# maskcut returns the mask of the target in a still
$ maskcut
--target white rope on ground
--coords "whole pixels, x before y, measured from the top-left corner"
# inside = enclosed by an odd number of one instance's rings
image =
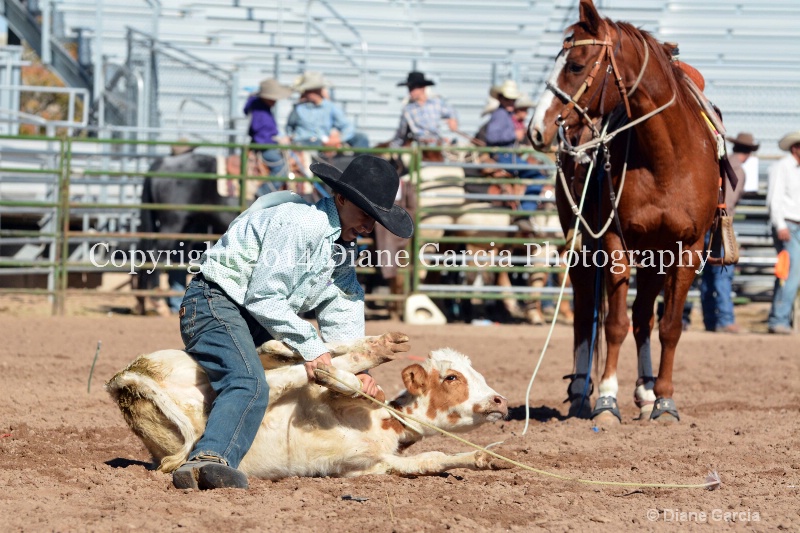
[[[416,424],[432,429],[444,435],[487,454],[526,470],[557,479],[591,485],[598,485],[639,488],[659,488],[668,489],[681,488],[690,489],[701,488],[713,490],[719,487],[721,482],[716,472],[710,474],[706,483],[698,484],[675,484],[620,482],[591,480],[566,476],[535,468],[506,457],[433,425],[429,423],[395,409],[386,403],[381,402],[360,390],[356,389],[325,370],[318,368],[314,371],[337,382],[346,388],[380,406],[385,409],[404,424],[410,426],[407,421],[409,420]],[[419,431],[412,427],[412,431]]]

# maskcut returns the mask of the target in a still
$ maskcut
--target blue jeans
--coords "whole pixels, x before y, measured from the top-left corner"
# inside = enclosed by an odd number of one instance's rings
[[[360,132],[356,132],[349,139],[345,140],[346,144],[354,148],[370,148],[368,138],[366,134]]]
[[[800,286],[800,224],[786,221],[790,234],[790,241],[779,241],[773,229],[773,235],[776,249],[778,253],[785,249],[789,252],[790,264],[788,280],[782,281],[776,278],[772,304],[768,320],[768,327],[785,326],[791,326],[791,319],[793,308],[793,304]]]
[[[277,149],[271,149],[260,152],[262,159],[270,170],[270,176],[275,176],[282,177],[286,176],[287,171],[285,162],[281,151]],[[283,184],[280,182],[264,181],[259,187],[256,193],[259,197],[265,194],[277,191],[282,189]]]
[[[255,347],[272,338],[248,312],[229,299],[219,286],[197,275],[190,283],[184,296],[180,321],[181,334],[186,350],[204,370],[217,396],[213,402],[204,433],[190,454],[189,460],[203,454],[221,457],[232,467],[237,468],[253,441],[266,412],[269,396],[269,389],[262,366]]]
[[[543,179],[546,177],[537,169],[507,169],[508,172],[521,179]],[[525,160],[520,159],[518,155],[508,152],[495,154],[495,160],[500,164],[524,164]],[[539,202],[531,200],[523,200],[520,205],[521,210],[531,211],[538,210]],[[542,185],[528,185],[525,190],[525,195],[538,195],[541,193]]]
[[[734,316],[733,303],[731,296],[734,266],[727,266],[708,265],[703,269],[700,291],[704,325],[707,331],[716,331],[716,329],[726,327],[734,324],[735,320]]]

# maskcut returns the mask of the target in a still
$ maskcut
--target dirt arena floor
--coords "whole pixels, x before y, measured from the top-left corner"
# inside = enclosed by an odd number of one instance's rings
[[[779,337],[758,333],[740,335],[710,334],[694,329],[683,335],[676,365],[676,399],[682,418],[679,424],[639,423],[632,400],[636,369],[633,340],[629,337],[623,347],[619,376],[623,424],[612,430],[593,430],[591,422],[564,418],[566,382],[561,377],[571,371],[571,329],[558,325],[531,395],[533,421],[527,434],[522,437],[525,391],[548,330],[544,327],[454,325],[446,327],[412,327],[384,320],[368,321],[368,334],[399,330],[411,335],[413,355],[424,355],[432,349],[448,346],[467,353],[492,386],[510,400],[512,419],[483,427],[467,436],[480,445],[505,440],[504,450],[523,463],[555,473],[592,480],[682,484],[702,484],[710,470],[722,476],[721,490],[633,488],[589,485],[545,477],[518,468],[492,472],[459,470],[443,476],[410,478],[375,476],[352,479],[286,479],[276,482],[253,479],[250,490],[186,491],[173,489],[170,476],[153,470],[143,444],[130,432],[102,385],[139,353],[181,346],[176,318],[125,316],[94,304],[63,317],[50,317],[45,306],[28,306],[23,299],[6,296],[0,301],[0,531],[181,531],[204,532],[249,531],[542,531],[694,530],[700,523],[743,531],[800,531],[800,337]],[[400,370],[408,362],[397,361],[378,368],[373,374],[391,396],[401,390]],[[467,451],[466,446],[439,436],[413,446],[406,453],[434,450],[450,452]],[[752,312],[753,330],[763,330],[764,306]],[[89,377],[98,341],[103,341],[88,391]]]

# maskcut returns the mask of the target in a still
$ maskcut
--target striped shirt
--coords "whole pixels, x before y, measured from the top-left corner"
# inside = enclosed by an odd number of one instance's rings
[[[309,361],[328,351],[322,340],[329,342],[362,338],[365,334],[363,289],[357,281],[354,266],[336,253],[338,246],[334,244],[341,234],[341,223],[333,198],[324,198],[314,205],[307,204],[294,193],[283,191],[263,196],[231,224],[228,230],[204,256],[201,268],[204,277],[220,286],[232,301],[245,308],[274,338],[285,343]],[[312,310],[316,312],[322,339],[311,324],[297,315]]]
[[[441,139],[439,128],[441,119],[457,118],[455,111],[439,97],[428,98],[423,105],[413,101],[405,105],[402,111],[399,127],[390,145],[395,147],[402,145],[407,138],[430,143]]]

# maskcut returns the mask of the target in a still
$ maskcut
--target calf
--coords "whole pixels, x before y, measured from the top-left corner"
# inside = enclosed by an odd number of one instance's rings
[[[454,455],[432,452],[402,457],[397,453],[436,431],[413,422],[403,423],[387,410],[366,399],[329,390],[342,388],[339,382],[323,375],[319,378],[326,386],[308,383],[304,368],[294,354],[281,343],[270,341],[259,349],[270,388],[269,406],[253,443],[239,467],[247,475],[274,480],[291,476],[353,476],[390,473],[407,475],[436,474],[455,468],[488,469],[502,468],[505,464],[482,452],[470,452]],[[214,394],[201,368],[183,351],[165,350],[139,357],[107,383],[107,389],[117,403],[130,427],[143,441],[162,471],[169,472],[181,465],[202,434]],[[454,350],[446,348],[431,352],[423,363],[410,365],[401,372],[406,389],[390,405],[406,414],[451,432],[464,432],[490,421],[500,420],[507,415],[507,400],[487,385],[483,376],[473,369],[468,357]],[[328,345],[335,359],[328,371],[343,381],[358,384],[353,374],[394,359],[408,348],[408,337],[399,333],[390,333],[348,345]]]

